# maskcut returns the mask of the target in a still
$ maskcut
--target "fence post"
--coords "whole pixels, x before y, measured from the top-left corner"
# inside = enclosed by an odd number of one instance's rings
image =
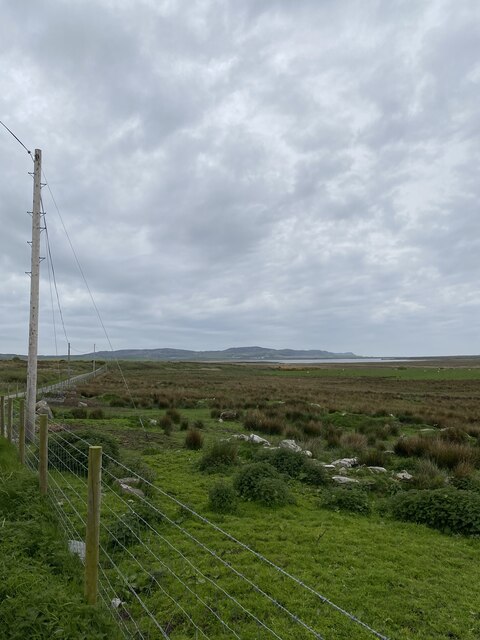
[[[5,438],[5,398],[2,394],[2,396],[0,396],[0,435]]]
[[[100,517],[101,485],[102,446],[89,446],[88,474],[88,504],[86,538],[85,573],[85,596],[88,604],[95,605],[97,600],[98,586],[99,542]]]
[[[48,416],[45,414],[41,414],[40,419],[39,446],[39,475],[40,491],[42,495],[46,495],[48,490]]]
[[[7,403],[7,438],[9,442],[12,442],[13,417],[13,398],[8,398]]]
[[[23,466],[25,463],[25,402],[23,398],[19,398],[19,402],[19,455],[20,461]]]

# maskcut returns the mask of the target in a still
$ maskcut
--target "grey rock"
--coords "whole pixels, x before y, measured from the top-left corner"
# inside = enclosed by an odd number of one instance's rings
[[[402,470],[402,471],[396,474],[395,473],[395,477],[401,480],[411,480],[413,477],[410,473],[405,470]]]
[[[287,439],[280,442],[279,445],[282,448],[288,449],[295,452],[300,452],[302,451],[301,447],[297,444],[296,444],[295,440],[294,440]]]
[[[359,484],[359,481],[355,479],[345,476],[332,476],[332,480],[337,483],[340,484],[348,484],[355,483]]]
[[[336,467],[338,466],[343,467],[349,468],[353,467],[358,466],[358,460],[355,456],[354,458],[345,458],[336,460],[330,463]]]
[[[313,456],[312,452],[308,450],[303,450],[302,449],[301,454],[309,458],[312,458]]]
[[[248,441],[249,439],[249,437],[247,435],[243,434],[236,434],[231,437],[234,439],[235,439],[243,441]]]
[[[367,468],[373,473],[386,473],[387,471],[384,467],[378,466],[368,466]]]
[[[248,438],[248,441],[255,444],[260,444],[264,446],[270,446],[270,442],[263,438],[257,435],[252,433]]]
[[[122,483],[119,484],[119,485],[122,492],[126,494],[138,496],[136,497],[144,497],[145,495],[143,491],[137,488],[133,487],[128,484]]]
[[[68,548],[70,552],[76,555],[83,561],[85,560],[86,551],[86,547],[85,542],[81,541],[73,540],[68,540]]]

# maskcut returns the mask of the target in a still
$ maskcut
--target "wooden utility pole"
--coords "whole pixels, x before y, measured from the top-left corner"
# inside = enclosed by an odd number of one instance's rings
[[[89,446],[88,474],[88,496],[87,501],[88,507],[87,516],[86,539],[85,574],[85,594],[88,604],[96,605],[98,589],[99,538],[100,522],[101,484],[102,452],[102,447],[98,446]]]
[[[34,159],[34,175],[32,221],[31,264],[30,311],[29,334],[28,366],[27,373],[26,408],[26,440],[33,441],[35,433],[35,418],[37,383],[38,328],[39,306],[40,247],[41,217],[41,167],[42,153],[40,149],[36,149]]]
[[[67,373],[67,378],[70,379],[71,375],[70,363],[71,361],[71,347],[70,342],[68,342],[68,346]]]
[[[95,371],[96,361],[95,363],[96,357],[96,345],[94,342],[93,359],[93,373],[95,377]]]

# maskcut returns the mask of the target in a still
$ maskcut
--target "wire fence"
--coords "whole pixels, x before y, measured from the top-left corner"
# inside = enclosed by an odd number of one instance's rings
[[[387,637],[330,600],[317,590],[292,574],[194,509],[104,451],[101,484],[102,499],[100,532],[99,599],[112,614],[125,638],[236,638],[240,639],[269,638],[283,639],[314,638],[321,640],[354,637],[359,640],[375,637],[383,640]],[[48,452],[48,475],[49,495],[71,551],[84,562],[87,507],[88,442],[73,431],[58,424],[52,424],[54,432],[49,435]],[[39,441],[37,433],[26,449],[26,465],[36,473],[39,467]],[[12,441],[18,442],[18,427],[12,430]],[[272,534],[266,521],[264,536]]]

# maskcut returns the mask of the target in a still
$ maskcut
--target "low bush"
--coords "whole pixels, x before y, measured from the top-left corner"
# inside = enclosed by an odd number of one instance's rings
[[[188,430],[189,426],[189,420],[185,418],[181,420],[180,425],[180,429],[181,431],[185,431]]]
[[[446,533],[456,533],[471,536],[480,536],[480,494],[473,491],[465,491],[449,488],[447,489],[427,490],[402,492],[390,499],[390,511],[393,517],[398,520],[423,524]]]
[[[283,420],[275,417],[267,416],[262,412],[257,410],[258,411],[250,411],[245,415],[244,422],[244,427],[246,430],[259,432],[270,435],[283,435],[285,428],[285,424]]]
[[[268,462],[281,473],[293,478],[298,478],[304,469],[305,463],[305,457],[301,454],[287,449],[281,448],[276,450],[268,457]]]
[[[193,421],[193,428],[196,429],[202,429],[204,428],[204,424],[202,420],[201,419],[197,419]]]
[[[106,538],[105,543],[108,549],[112,550],[121,549],[130,545],[138,543],[142,532],[149,529],[163,520],[162,515],[155,509],[143,502],[135,502],[128,512],[121,515],[105,527],[105,534]]]
[[[323,428],[321,423],[313,421],[309,421],[309,422],[302,425],[302,429],[304,434],[311,437],[317,437],[321,435]]]
[[[340,441],[340,445],[346,448],[355,452],[359,452],[365,450],[367,446],[367,438],[365,435],[358,432],[346,432],[341,436]]]
[[[185,447],[192,450],[200,450],[203,446],[203,436],[201,432],[196,429],[188,429],[185,439]]]
[[[259,484],[262,479],[267,478],[272,478],[279,479],[279,472],[270,464],[266,462],[256,462],[244,466],[236,475],[234,479],[234,487],[240,496],[247,500],[259,500]]]
[[[49,468],[53,468],[61,471],[71,471],[80,475],[86,475],[88,466],[88,453],[90,445],[97,446],[102,446],[102,464],[104,468],[112,464],[118,459],[119,451],[118,443],[113,437],[106,434],[91,430],[79,430],[74,432],[67,431],[56,434],[52,434],[49,438],[49,451],[48,462]]]
[[[237,509],[237,494],[232,486],[224,482],[220,482],[211,487],[209,491],[209,509],[218,513],[235,513]]]
[[[370,513],[371,509],[367,493],[362,489],[358,487],[338,487],[333,489],[325,495],[322,501],[322,507],[338,511],[346,511],[366,515]]]
[[[213,472],[218,471],[237,463],[238,452],[237,446],[233,443],[226,441],[217,441],[205,452],[199,464],[199,470]]]
[[[86,408],[82,407],[73,407],[70,412],[71,412],[72,417],[75,419],[86,419],[87,417],[87,412]]]
[[[99,420],[104,419],[105,416],[102,408],[95,408],[90,411],[88,416],[90,419]]]
[[[377,466],[384,467],[386,462],[386,456],[384,452],[376,448],[373,448],[360,452],[358,457],[358,461],[360,465],[371,466]]]
[[[430,460],[421,459],[417,463],[414,470],[414,476],[411,482],[414,487],[418,489],[434,489],[444,487],[446,480],[446,476],[435,463]]]
[[[269,507],[282,506],[288,503],[290,499],[288,488],[283,480],[276,478],[270,478],[266,477],[259,480],[257,487],[257,500],[262,504]]]
[[[452,470],[461,463],[469,463],[475,466],[480,465],[480,450],[466,444],[460,444],[435,438],[416,436],[402,437],[395,443],[394,450],[397,455],[402,456],[412,456],[429,458],[441,467]]]
[[[171,422],[175,424],[179,424],[181,420],[181,415],[179,411],[177,409],[173,408],[169,408],[166,412],[166,416],[170,417]]]
[[[308,459],[305,458],[303,468],[299,477],[300,480],[305,483],[314,486],[321,486],[329,484],[331,482],[329,477],[324,467],[320,465],[315,463]]]
[[[167,436],[171,434],[173,430],[173,423],[172,418],[168,415],[167,414],[159,418],[158,423],[159,427],[163,429],[164,432]]]

